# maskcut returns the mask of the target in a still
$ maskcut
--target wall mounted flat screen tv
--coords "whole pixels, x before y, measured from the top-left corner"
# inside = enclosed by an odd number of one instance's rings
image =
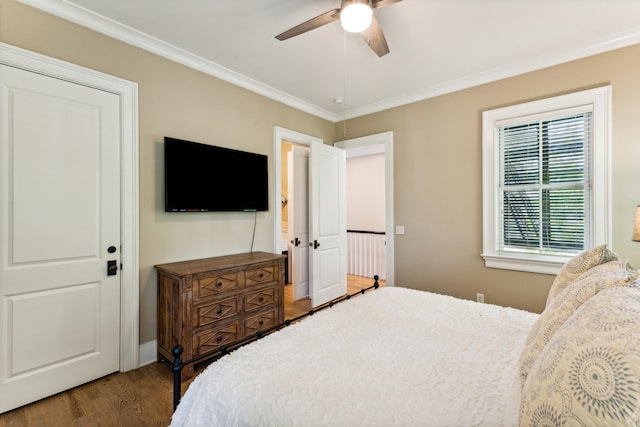
[[[258,154],[182,140],[165,136],[164,143],[165,188],[165,212],[244,211],[268,211],[268,167],[267,156]]]

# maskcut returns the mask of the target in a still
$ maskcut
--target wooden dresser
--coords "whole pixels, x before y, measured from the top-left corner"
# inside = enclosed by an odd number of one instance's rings
[[[158,273],[158,352],[160,356],[172,361],[172,348],[179,343],[184,348],[182,360],[187,361],[202,354],[261,330],[284,321],[284,255],[260,252],[232,255],[156,265]],[[193,363],[184,367],[183,380],[193,376]]]

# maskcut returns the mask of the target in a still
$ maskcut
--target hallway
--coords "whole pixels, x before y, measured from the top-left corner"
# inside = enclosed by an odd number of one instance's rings
[[[290,319],[306,313],[311,309],[311,301],[307,298],[296,301],[293,301],[292,296],[292,284],[285,285],[285,319]],[[375,282],[372,278],[351,275],[347,275],[347,293],[352,294],[370,286]],[[385,286],[386,282],[383,280],[379,280],[378,282],[380,286]]]

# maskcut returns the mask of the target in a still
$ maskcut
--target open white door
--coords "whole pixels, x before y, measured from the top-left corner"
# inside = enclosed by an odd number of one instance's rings
[[[293,291],[293,299],[298,300],[309,296],[309,200],[308,194],[309,188],[308,184],[309,180],[309,150],[294,145],[288,155],[289,174],[288,178],[289,210],[288,218],[289,233],[291,237],[292,259],[293,263],[291,272]]]
[[[121,257],[120,226],[120,163],[121,113],[119,95],[104,91],[0,64],[0,268],[0,413],[119,370],[120,297],[121,291],[119,267]]]
[[[346,155],[344,150],[313,141],[310,146],[309,163],[309,192],[310,196],[309,211],[310,239],[309,243],[310,251],[309,259],[310,277],[310,290],[312,306],[316,307],[329,301],[344,295],[347,291],[347,242],[345,182],[346,168]]]

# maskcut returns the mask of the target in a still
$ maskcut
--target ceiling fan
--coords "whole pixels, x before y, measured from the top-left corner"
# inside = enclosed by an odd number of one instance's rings
[[[381,28],[377,20],[373,14],[373,9],[378,9],[401,1],[403,0],[342,0],[340,8],[334,9],[311,19],[288,30],[276,36],[276,39],[282,41],[309,31],[340,19],[343,27],[347,31],[360,33],[367,43],[376,54],[381,57],[389,53],[389,48]]]

